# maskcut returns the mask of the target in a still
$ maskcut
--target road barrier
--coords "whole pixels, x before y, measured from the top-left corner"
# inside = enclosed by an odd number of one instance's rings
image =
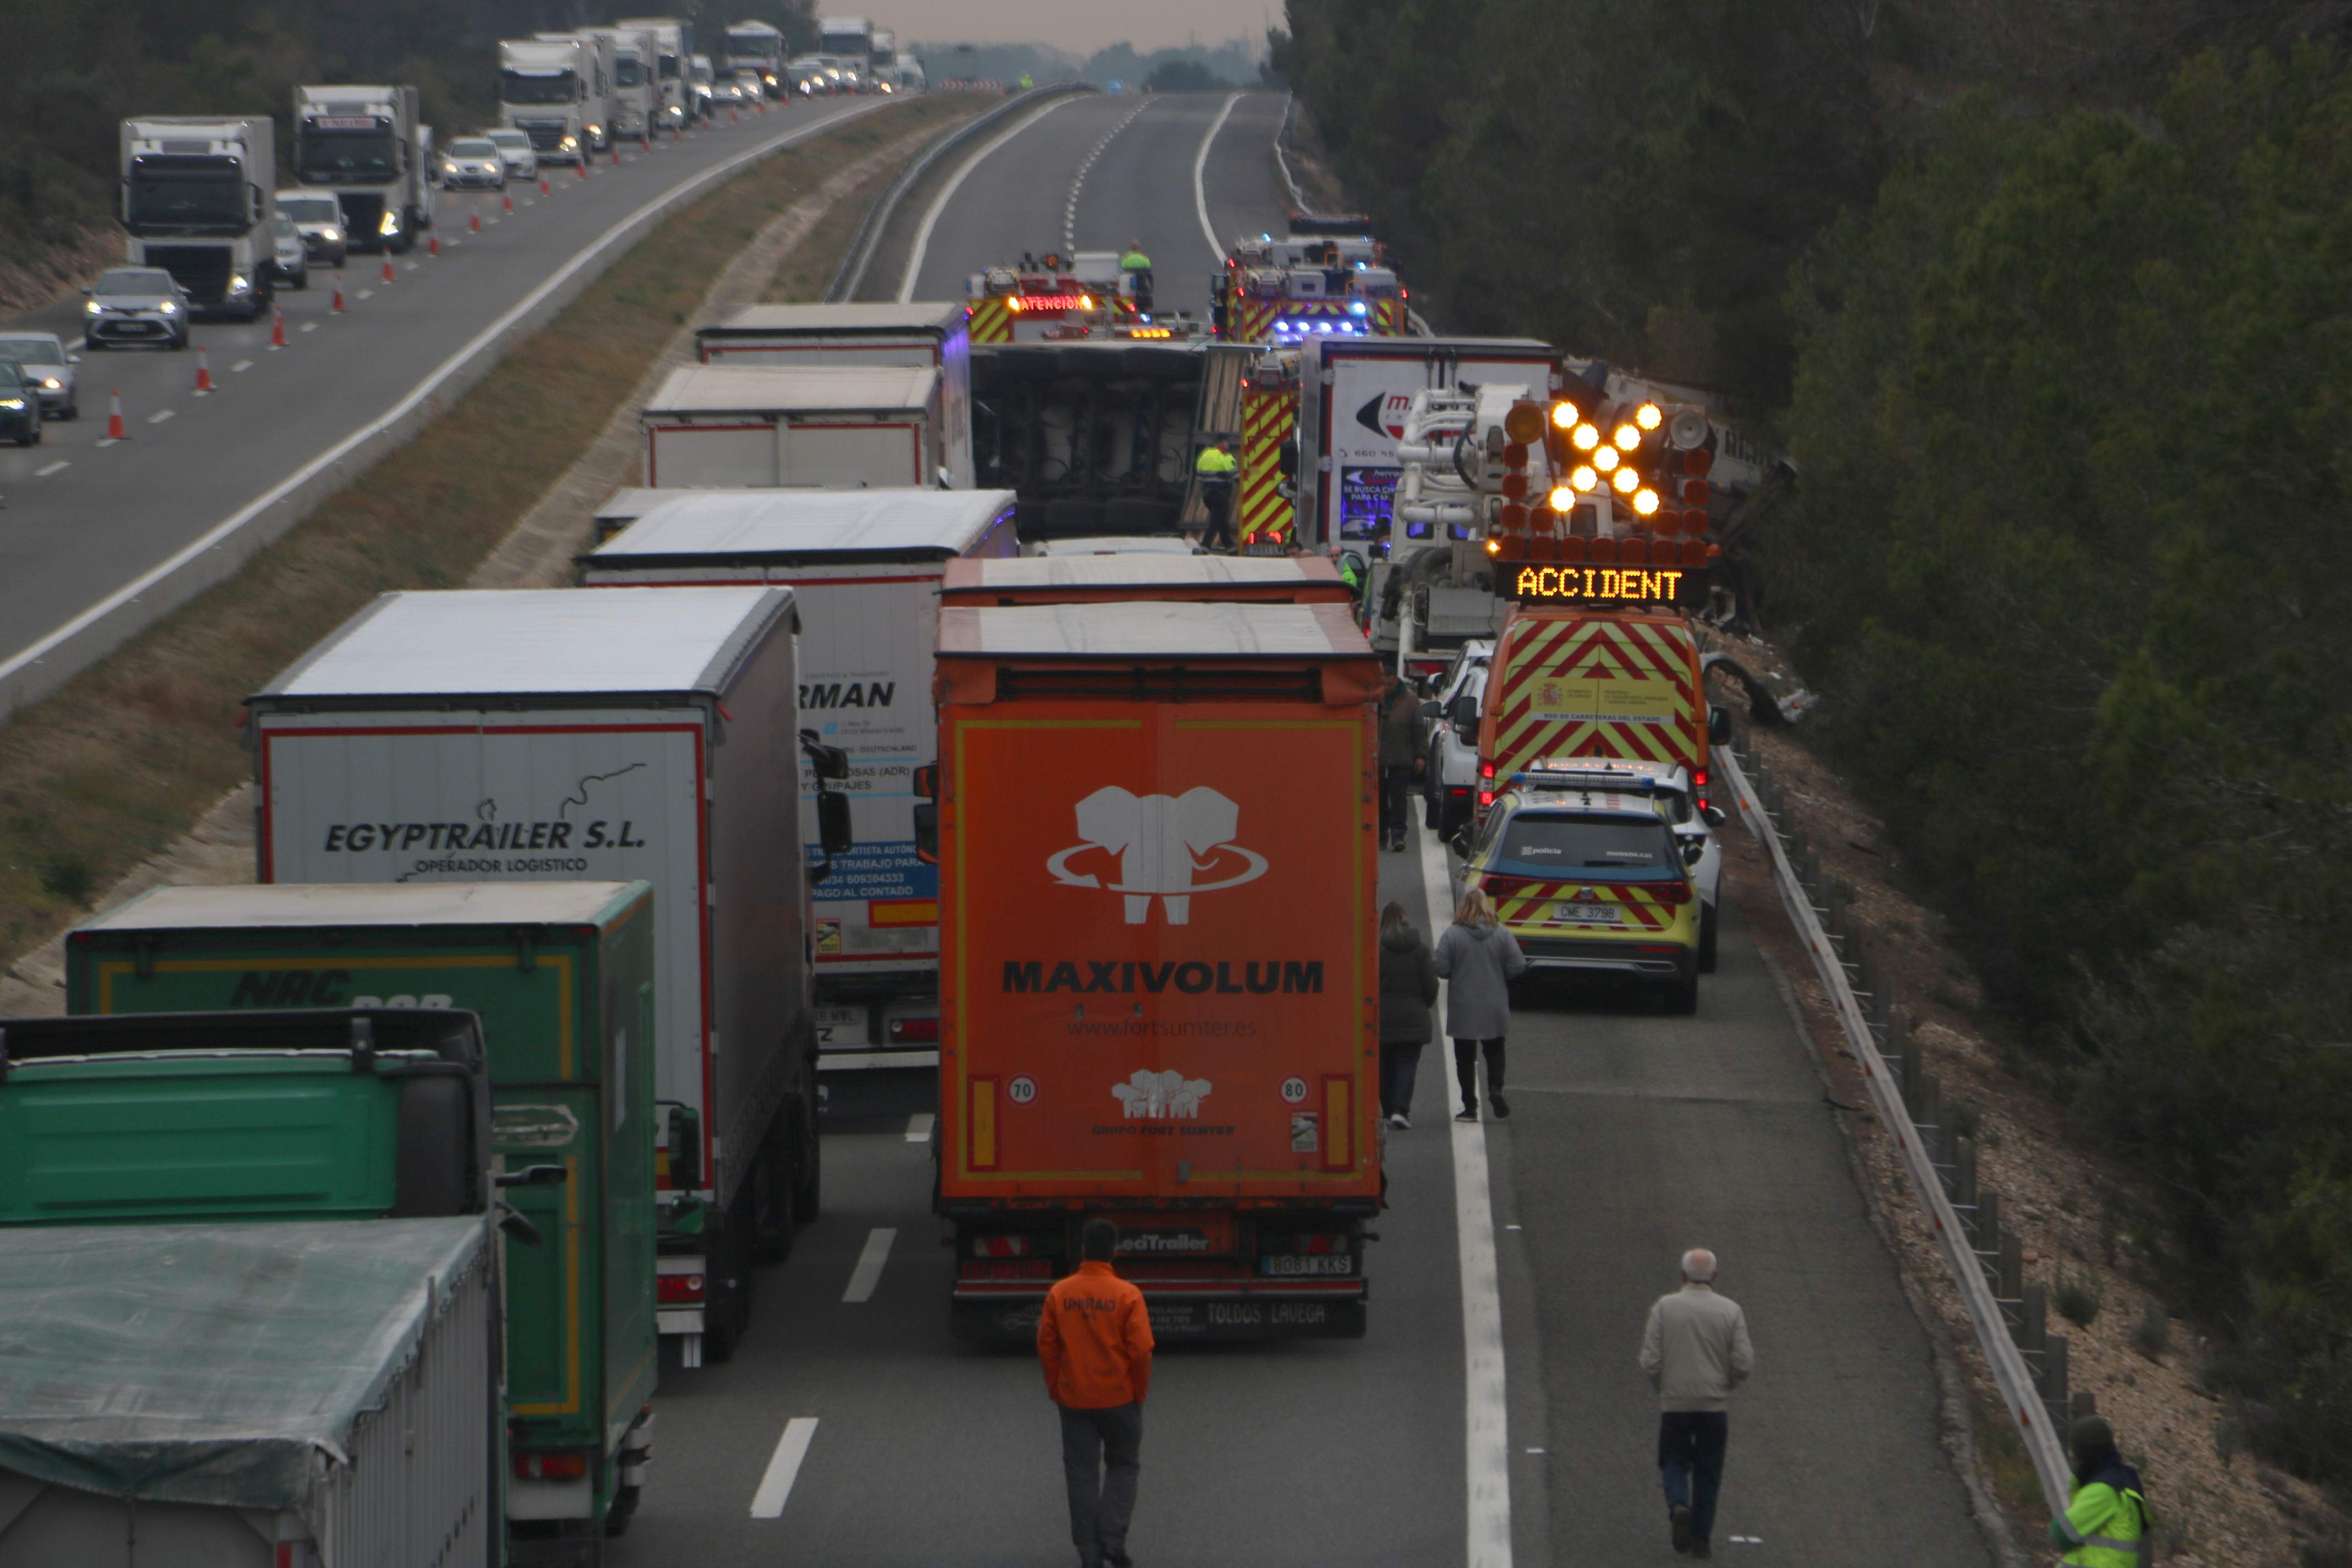
[[[2000,1194],[1978,1182],[1976,1142],[1963,1135],[1904,1013],[1895,1007],[1884,965],[1874,960],[1854,916],[1853,889],[1822,872],[1819,857],[1801,830],[1780,826],[1789,815],[1785,797],[1745,738],[1714,750],[1719,773],[1730,785],[1743,818],[1764,853],[1781,900],[1819,973],[1853,1056],[1864,1075],[1874,1110],[1899,1152],[1911,1190],[1947,1261],[2001,1397],[2030,1455],[2053,1513],[2063,1514],[2072,1499],[2072,1478],[2063,1434],[2072,1418],[2094,1409],[2091,1394],[2069,1395],[2067,1339],[2047,1331],[2047,1287],[2023,1282],[2021,1242],[2001,1226]]]
[[[1007,99],[1004,102],[968,121],[904,168],[885,193],[871,206],[844,256],[823,298],[825,303],[855,300],[882,236],[902,198],[941,158],[1028,104],[1066,93],[1097,90],[1089,83],[1066,82],[1039,87]]]

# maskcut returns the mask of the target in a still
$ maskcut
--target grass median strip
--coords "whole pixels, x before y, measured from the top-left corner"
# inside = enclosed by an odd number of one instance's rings
[[[740,249],[778,214],[876,151],[978,110],[974,99],[944,95],[908,100],[761,161],[680,213],[639,244],[410,444],[384,458],[226,583],[203,595],[0,729],[0,950],[11,962],[68,924],[103,889],[184,832],[251,772],[242,742],[242,700],[381,591],[457,586],[596,438],[636,382]],[[789,284],[813,273],[814,299],[857,221],[835,212],[785,260]],[[838,205],[852,210],[883,188],[886,174]]]

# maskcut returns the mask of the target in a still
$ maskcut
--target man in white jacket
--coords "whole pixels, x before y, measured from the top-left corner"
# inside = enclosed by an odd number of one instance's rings
[[[1650,1310],[1638,1362],[1658,1393],[1661,1413],[1658,1455],[1675,1551],[1700,1558],[1711,1558],[1711,1535],[1727,1437],[1727,1406],[1732,1391],[1753,1371],[1754,1353],[1743,1311],[1737,1303],[1713,1290],[1718,1263],[1712,1251],[1694,1247],[1681,1258],[1681,1289],[1658,1300]]]

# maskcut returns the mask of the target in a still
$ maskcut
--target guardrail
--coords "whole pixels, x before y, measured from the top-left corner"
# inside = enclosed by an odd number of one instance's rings
[[[1034,88],[1008,98],[1003,103],[964,122],[903,169],[882,195],[870,207],[823,295],[827,304],[855,300],[882,237],[901,200],[941,158],[1028,104],[1065,93],[1098,90],[1089,83],[1062,82]]]
[[[2001,1397],[2030,1455],[2051,1510],[2063,1515],[2072,1498],[2072,1479],[2063,1433],[2070,1419],[2094,1408],[2089,1393],[2069,1396],[2067,1339],[2047,1331],[2047,1287],[2023,1282],[2021,1240],[2001,1226],[2000,1194],[1978,1183],[1976,1142],[1963,1135],[1906,1018],[1894,1005],[1889,977],[1873,959],[1853,918],[1852,889],[1825,874],[1803,831],[1779,826],[1788,814],[1784,798],[1751,747],[1715,747],[1714,756],[1771,869],[1776,889],[1819,973],[1881,1123],[1897,1146],[1909,1185],[1951,1271]]]

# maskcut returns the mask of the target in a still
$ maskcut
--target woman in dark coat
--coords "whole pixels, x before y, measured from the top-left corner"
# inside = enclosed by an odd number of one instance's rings
[[[1401,1130],[1410,1128],[1410,1111],[1422,1047],[1433,1037],[1432,1009],[1438,994],[1438,980],[1428,942],[1399,902],[1391,901],[1382,910],[1380,935],[1381,1024],[1381,1108],[1391,1127]]]

